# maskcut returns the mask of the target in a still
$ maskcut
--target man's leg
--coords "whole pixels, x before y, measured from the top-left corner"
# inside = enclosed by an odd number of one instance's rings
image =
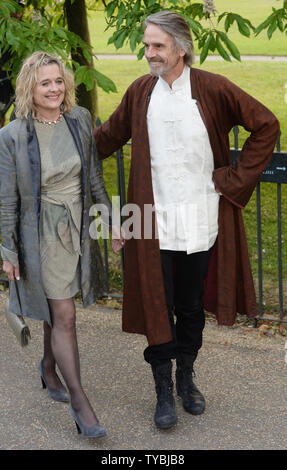
[[[162,429],[169,428],[175,424],[177,420],[175,409],[175,403],[173,395],[172,366],[172,361],[176,356],[176,351],[175,328],[173,317],[174,299],[173,272],[174,252],[165,250],[161,250],[161,259],[166,299],[170,323],[173,335],[173,341],[159,345],[149,346],[144,350],[144,357],[147,362],[151,364],[157,396],[157,403],[154,418],[155,424]]]
[[[176,328],[177,344],[176,360],[177,364],[176,378],[177,392],[181,396],[185,410],[193,414],[201,414],[205,408],[205,401],[203,396],[193,382],[193,366],[199,350],[202,344],[202,334],[205,323],[205,316],[202,302],[203,290],[203,284],[207,271],[209,256],[209,252],[205,251],[189,255],[183,252],[178,252],[176,256],[176,274],[175,297],[175,314],[177,318]]]

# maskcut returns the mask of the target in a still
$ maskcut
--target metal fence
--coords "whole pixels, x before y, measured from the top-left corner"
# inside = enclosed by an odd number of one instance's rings
[[[262,255],[263,251],[262,236],[262,213],[261,209],[262,205],[261,189],[261,185],[265,183],[271,183],[276,184],[277,189],[277,271],[279,317],[272,317],[268,316],[268,320],[275,321],[287,322],[286,315],[284,311],[283,294],[283,269],[282,246],[283,241],[282,232],[282,185],[287,184],[287,152],[280,152],[280,133],[276,146],[276,151],[273,152],[272,158],[268,166],[264,172],[256,188],[256,210],[257,232],[257,252],[258,264],[257,268],[258,282],[258,301],[259,319],[266,317],[264,310],[264,291],[263,286],[264,274],[262,266]],[[237,157],[241,151],[238,146],[239,128],[235,127],[233,130],[234,136],[234,147],[231,151],[231,157],[234,165]]]
[[[120,212],[122,208],[126,203],[126,185],[125,181],[124,160],[123,148],[121,148],[116,151],[117,175],[117,183],[118,195],[120,198]],[[109,264],[108,243],[106,239],[104,239],[103,244],[104,258],[104,262],[106,278],[106,285],[108,290],[107,295],[110,297],[117,297],[121,298],[123,296],[120,294],[116,294],[110,293],[109,270]],[[120,250],[121,262],[121,271],[122,285],[123,287],[124,275],[124,249]],[[102,161],[100,161],[101,165],[102,168]],[[129,143],[125,145],[131,145]],[[99,125],[99,122],[96,124]]]
[[[255,319],[255,327],[258,319],[268,318],[268,320],[273,321],[287,322],[286,311],[284,314],[283,295],[283,284],[282,233],[282,185],[287,184],[287,152],[280,152],[280,135],[276,145],[276,150],[273,154],[270,162],[263,174],[256,188],[256,211],[257,233],[257,258],[258,296],[258,308],[259,314],[257,319]],[[267,316],[264,310],[264,287],[263,289],[264,274],[262,264],[262,253],[264,249],[262,242],[262,213],[261,209],[262,205],[261,185],[265,183],[272,183],[277,185],[277,236],[278,280],[277,278],[278,288],[279,316]],[[120,197],[121,207],[126,203],[126,189],[124,167],[123,149],[121,148],[116,153],[118,193]],[[233,128],[234,140],[234,144],[231,150],[231,155],[232,163],[235,164],[237,158],[241,151],[238,144],[239,138],[239,127]],[[105,266],[107,277],[109,272],[109,264],[107,244],[105,240],[104,249]],[[124,266],[124,250],[121,250],[122,274],[122,280],[124,275],[123,264]]]

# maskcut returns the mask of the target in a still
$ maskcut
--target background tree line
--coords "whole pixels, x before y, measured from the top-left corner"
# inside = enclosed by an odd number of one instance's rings
[[[0,57],[6,57],[5,63],[0,64],[14,81],[23,59],[36,50],[43,50],[60,55],[70,67],[75,70],[78,103],[88,108],[95,119],[98,115],[97,85],[107,92],[117,92],[116,87],[111,79],[98,71],[94,62],[95,54],[91,44],[87,17],[88,11],[104,7],[107,27],[111,32],[109,43],[120,49],[124,44],[128,43],[132,52],[136,51],[139,59],[143,57],[144,48],[140,46],[143,34],[142,23],[145,17],[162,9],[172,10],[183,15],[189,23],[194,39],[200,51],[200,63],[204,62],[209,53],[217,53],[227,62],[234,58],[240,61],[240,52],[229,36],[230,29],[235,27],[244,36],[258,35],[266,30],[269,40],[277,29],[287,35],[287,0],[278,0],[278,8],[272,8],[269,16],[258,25],[253,25],[250,20],[234,12],[216,12],[216,1],[210,0],[195,1],[189,0],[25,0],[0,0]]]

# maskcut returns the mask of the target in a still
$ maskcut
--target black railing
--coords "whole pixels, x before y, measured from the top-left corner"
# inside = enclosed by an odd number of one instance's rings
[[[256,188],[256,208],[257,230],[257,239],[258,279],[258,301],[259,319],[266,318],[264,310],[263,274],[262,251],[263,253],[262,236],[262,219],[261,204],[262,200],[261,193],[261,183],[273,183],[277,185],[277,254],[278,264],[277,269],[279,316],[279,318],[268,316],[268,320],[274,321],[287,322],[286,313],[284,313],[283,296],[283,270],[282,247],[282,184],[287,184],[287,152],[280,152],[280,135],[276,145],[276,151],[272,153],[272,158],[268,166],[264,172]],[[239,129],[236,126],[233,130],[234,134],[234,147],[231,151],[232,162],[235,163],[237,156],[241,153],[238,144]]]
[[[124,166],[124,158],[123,149],[121,148],[116,151],[117,175],[117,181],[118,195],[120,199],[120,210],[122,214],[122,207],[126,204],[126,188]],[[110,284],[109,277],[109,265],[108,244],[105,238],[103,248],[104,246],[105,273],[106,271],[106,284],[108,288],[107,296],[111,297],[122,298],[122,294],[118,294],[110,293],[109,288]],[[121,262],[121,276],[122,286],[123,288],[124,274],[124,249],[120,250]],[[131,145],[129,143],[125,145]],[[102,161],[101,166],[102,168]]]

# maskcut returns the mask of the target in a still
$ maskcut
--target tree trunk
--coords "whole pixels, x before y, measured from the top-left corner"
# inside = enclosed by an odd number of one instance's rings
[[[68,27],[70,31],[80,36],[84,41],[90,45],[90,39],[85,1],[86,0],[76,0],[72,3],[71,0],[65,0],[65,9]],[[94,88],[88,92],[84,84],[79,85],[77,88],[77,101],[79,105],[88,109],[92,115],[95,124],[98,114],[98,110],[97,87],[95,82]],[[82,65],[93,67],[93,59],[90,64],[79,50],[78,52],[72,54],[72,59]]]

